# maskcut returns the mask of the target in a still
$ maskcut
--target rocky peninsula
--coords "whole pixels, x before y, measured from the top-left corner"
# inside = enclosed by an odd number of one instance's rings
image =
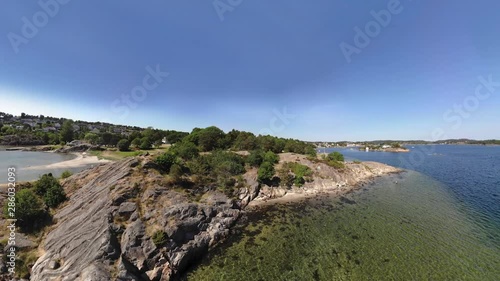
[[[231,228],[244,213],[247,206],[256,204],[278,202],[280,198],[287,201],[326,191],[341,194],[369,181],[375,177],[400,171],[399,169],[375,162],[345,163],[345,168],[337,169],[320,162],[314,162],[303,155],[291,153],[282,153],[276,167],[292,161],[307,166],[315,173],[302,187],[289,188],[259,184],[257,169],[250,169],[243,174],[245,185],[236,189],[232,195],[213,188],[194,190],[174,188],[160,171],[152,156],[141,156],[101,165],[72,176],[61,182],[70,199],[54,213],[55,224],[46,231],[38,247],[39,257],[32,268],[30,281],[60,280],[172,280],[231,234]]]

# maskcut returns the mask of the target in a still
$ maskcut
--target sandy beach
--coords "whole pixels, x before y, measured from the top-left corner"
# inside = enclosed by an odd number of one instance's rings
[[[47,165],[34,166],[23,168],[21,170],[38,170],[53,169],[57,169],[74,168],[83,167],[89,165],[107,163],[111,162],[110,160],[100,159],[96,156],[90,156],[83,153],[72,153],[77,156],[76,158],[69,160],[51,164]]]

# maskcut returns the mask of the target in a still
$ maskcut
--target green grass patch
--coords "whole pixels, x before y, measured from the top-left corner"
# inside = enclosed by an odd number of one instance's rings
[[[64,179],[69,177],[74,174],[73,173],[71,171],[67,170],[65,171],[61,174],[61,179]]]
[[[344,163],[339,161],[331,160],[327,162],[328,165],[336,169],[344,169],[345,167]]]
[[[153,243],[158,247],[162,247],[167,241],[167,234],[163,231],[160,230],[155,232],[152,237]]]
[[[97,156],[99,160],[100,159],[104,159],[114,161],[121,160],[130,157],[135,157],[145,153],[154,154],[158,154],[166,151],[166,149],[165,148],[161,148],[148,150],[141,150],[121,151],[117,151],[119,150],[112,148],[114,149],[109,149],[102,151],[91,151],[88,153],[92,156]]]

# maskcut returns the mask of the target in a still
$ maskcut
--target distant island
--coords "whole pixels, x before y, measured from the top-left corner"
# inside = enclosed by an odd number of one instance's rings
[[[319,148],[344,147],[373,147],[398,144],[402,146],[419,145],[500,145],[500,140],[494,139],[484,140],[462,139],[447,139],[443,140],[434,141],[414,140],[385,140],[363,141],[345,141],[331,142],[317,141],[309,142]]]
[[[411,151],[408,148],[404,147],[397,142],[389,144],[377,144],[365,145],[360,147],[359,150],[363,151],[372,152],[396,152],[394,153],[403,152],[407,152]]]

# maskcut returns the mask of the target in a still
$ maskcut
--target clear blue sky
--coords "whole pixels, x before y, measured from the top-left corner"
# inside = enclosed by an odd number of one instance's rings
[[[278,136],[316,140],[433,139],[432,132],[440,128],[447,138],[500,138],[500,87],[491,93],[483,86],[481,99],[474,96],[480,76],[500,82],[500,2],[495,0],[463,1],[400,1],[375,1],[319,0],[312,2],[291,0],[283,1],[245,0],[224,12],[224,0],[217,1],[218,13],[212,1],[106,1],[58,0],[67,4],[48,5],[49,16],[36,1],[2,0],[0,6],[0,111],[61,116],[77,119],[190,131],[194,127],[217,126],[227,131],[233,128],[255,132],[270,132]],[[391,18],[372,39],[347,61],[340,46],[343,42],[355,47],[355,27],[365,28],[374,18],[370,11],[388,10],[392,7]],[[127,105],[119,98],[141,85],[148,72],[145,67],[157,68],[170,74],[142,99]],[[274,113],[285,109],[295,117],[282,122]],[[465,103],[469,104],[468,110],[459,115],[453,107]],[[36,32],[25,26],[38,24]]]

